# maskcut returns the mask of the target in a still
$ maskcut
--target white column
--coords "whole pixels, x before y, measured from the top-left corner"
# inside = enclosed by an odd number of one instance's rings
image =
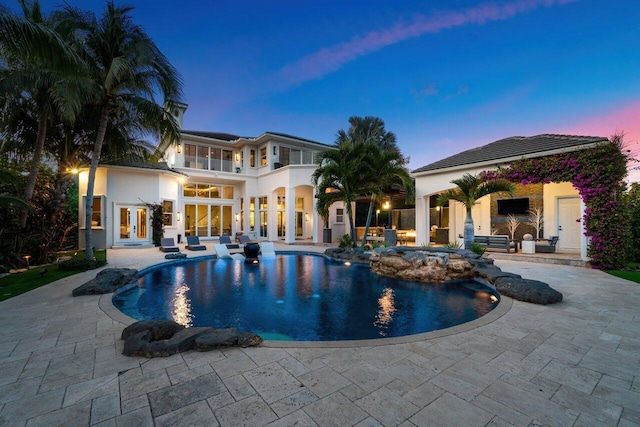
[[[322,221],[317,212],[317,200],[315,196],[316,195],[312,195],[312,239],[314,243],[320,242],[319,234],[320,224]]]
[[[295,219],[295,199],[296,193],[294,187],[285,187],[285,222],[286,226],[285,233],[285,243],[294,243],[295,241],[296,228]]]
[[[416,217],[415,221],[416,229],[416,246],[419,246],[423,244],[427,245],[429,241],[430,220],[429,209],[430,209],[428,197],[416,198],[415,213]]]

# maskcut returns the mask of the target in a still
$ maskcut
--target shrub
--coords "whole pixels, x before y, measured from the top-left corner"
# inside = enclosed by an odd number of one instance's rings
[[[345,234],[340,238],[339,245],[340,248],[349,247],[353,247],[354,245],[354,243],[350,235],[349,234]]]
[[[103,266],[107,264],[107,260],[100,260],[92,259],[94,260],[78,259],[72,259],[63,261],[58,264],[58,268],[61,270],[66,271],[74,270],[83,271],[95,269]]]
[[[469,250],[480,256],[481,256],[486,252],[486,248],[483,246],[475,242],[473,242],[470,246]]]
[[[446,248],[453,249],[459,249],[462,247],[459,243],[455,242],[450,242],[443,246]]]

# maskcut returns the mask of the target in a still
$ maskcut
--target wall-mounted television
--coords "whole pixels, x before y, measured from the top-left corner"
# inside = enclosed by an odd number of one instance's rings
[[[513,198],[509,199],[503,199],[497,200],[498,214],[501,215],[528,215],[529,207],[529,198]]]

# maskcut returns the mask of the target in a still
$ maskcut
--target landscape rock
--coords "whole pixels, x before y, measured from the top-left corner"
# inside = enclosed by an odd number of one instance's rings
[[[370,256],[369,261],[372,271],[377,274],[406,280],[426,282],[440,282],[461,279],[482,279],[494,285],[500,294],[522,301],[540,304],[548,304],[562,301],[562,294],[543,282],[532,280],[524,279],[519,275],[502,271],[499,267],[495,266],[492,259],[482,257],[470,251],[452,248],[430,247],[387,247],[375,249]],[[325,250],[325,255],[336,258],[348,260],[349,254],[354,256],[356,260],[360,261],[356,251],[342,248]]]
[[[121,334],[121,339],[125,340],[129,337],[143,331],[147,331],[151,334],[149,340],[151,341],[169,339],[178,332],[186,328],[174,321],[168,320],[153,319],[155,320],[141,320],[126,327]]]
[[[347,260],[353,263],[364,263],[368,264],[371,256],[371,252],[362,250],[361,248],[347,248],[333,247],[327,249],[325,253],[328,257],[341,260]]]
[[[122,355],[131,356],[140,356],[149,358],[158,357],[167,357],[177,353],[190,350],[205,351],[234,346],[240,346],[244,347],[260,345],[264,340],[258,335],[245,332],[240,333],[236,328],[217,329],[206,327],[193,327],[187,328],[169,320],[142,320],[129,326],[122,331],[121,338],[125,341]]]
[[[514,277],[500,277],[495,282],[496,290],[501,294],[521,301],[544,305],[563,301],[563,295],[552,288],[547,284],[539,281]]]
[[[236,328],[226,328],[224,329],[212,329],[209,331],[200,335],[195,341],[195,350],[200,351],[208,351],[216,349],[235,346],[238,344],[239,332]]]
[[[97,273],[95,278],[76,288],[72,292],[72,296],[108,294],[114,292],[121,287],[136,282],[139,278],[138,271],[135,269],[123,268],[107,268]]]

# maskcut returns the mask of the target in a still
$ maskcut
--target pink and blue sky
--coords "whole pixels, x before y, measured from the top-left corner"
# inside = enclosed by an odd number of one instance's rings
[[[187,110],[184,129],[218,131],[255,137],[266,131],[282,132],[331,144],[338,130],[348,127],[349,116],[379,116],[396,135],[403,153],[410,156],[413,169],[464,150],[510,136],[558,133],[605,136],[624,131],[628,149],[640,158],[640,2],[636,0],[441,0],[423,1],[343,0],[309,1],[291,0],[257,1],[228,0],[198,1],[133,0],[115,3],[134,5],[133,19],[142,25],[184,77]],[[101,12],[105,2],[68,0],[72,5]],[[44,10],[50,10],[62,1],[58,0],[41,0]],[[640,182],[640,171],[633,170],[631,180]]]

